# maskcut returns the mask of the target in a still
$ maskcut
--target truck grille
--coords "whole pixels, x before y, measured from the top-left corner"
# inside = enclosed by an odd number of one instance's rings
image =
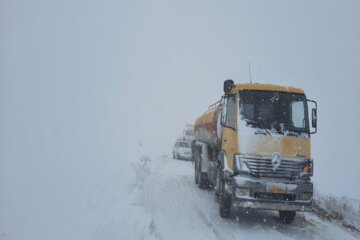
[[[305,166],[306,166],[307,162],[306,160],[293,159],[289,159],[283,158],[279,166],[275,170],[273,166],[270,158],[243,158],[245,162],[250,170],[252,176],[257,177],[263,177],[286,178],[295,178],[299,177],[300,173],[302,173]]]
[[[295,201],[296,199],[296,195],[294,194],[285,194],[273,193],[259,192],[255,192],[254,197],[255,198],[268,200],[285,201]]]

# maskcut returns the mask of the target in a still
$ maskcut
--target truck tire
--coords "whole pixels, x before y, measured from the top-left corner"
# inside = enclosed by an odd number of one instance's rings
[[[222,170],[222,169],[218,171],[219,192],[219,213],[222,218],[228,218],[231,214],[232,202],[231,195],[225,191],[225,183],[224,174]]]
[[[195,149],[195,177],[195,183],[198,184],[199,184],[199,188],[204,189],[210,188],[209,187],[209,182],[207,178],[206,174],[201,172],[201,156],[197,149],[196,151]]]
[[[194,170],[194,174],[195,184],[198,184],[199,182],[199,171],[198,162],[199,162],[197,157],[197,153],[195,151],[194,162],[195,165]]]
[[[209,187],[208,179],[207,178],[206,174],[201,172],[201,159],[199,160],[198,169],[199,184],[199,188],[204,189],[208,189]]]
[[[220,189],[219,184],[220,184],[219,179],[219,171],[221,171],[220,167],[216,168],[215,168],[214,179],[214,188],[215,202],[218,203],[219,203],[219,187]]]
[[[208,189],[209,187],[209,185],[206,175],[202,173],[198,174],[200,175],[199,178],[199,188],[204,189]]]
[[[279,216],[282,223],[289,224],[293,222],[295,218],[296,214],[296,212],[294,211],[279,211]]]

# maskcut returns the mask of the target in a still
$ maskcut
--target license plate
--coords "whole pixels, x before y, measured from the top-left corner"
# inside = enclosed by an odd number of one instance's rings
[[[276,187],[270,187],[268,190],[268,192],[275,193],[286,193],[286,191],[284,189]]]
[[[286,185],[284,184],[279,183],[275,184],[268,183],[266,187],[267,192],[274,193],[287,193],[286,189]]]

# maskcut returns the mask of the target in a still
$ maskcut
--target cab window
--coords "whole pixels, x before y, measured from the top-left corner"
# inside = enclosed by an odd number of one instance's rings
[[[225,125],[226,127],[235,128],[235,95],[232,95],[226,98],[226,104],[225,121]]]

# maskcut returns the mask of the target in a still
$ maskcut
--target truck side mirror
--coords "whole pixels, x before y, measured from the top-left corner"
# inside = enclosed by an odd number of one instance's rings
[[[313,100],[307,99],[308,103],[310,102],[315,105],[315,108],[312,108],[311,113],[311,118],[312,128],[314,128],[314,131],[310,131],[309,133],[311,134],[315,134],[317,131],[317,102]],[[310,109],[309,107],[308,109]]]
[[[226,125],[226,108],[224,107],[222,108],[221,117],[221,125],[224,126]]]
[[[221,102],[221,107],[222,105],[221,110],[221,122],[220,122],[223,127],[225,125],[226,115],[226,102],[224,97],[222,97]]]
[[[234,81],[230,79],[226,80],[224,82],[224,93],[226,94],[230,93],[231,90],[234,86]]]
[[[317,128],[317,110],[318,109],[314,108],[312,110],[312,126],[313,128]]]

